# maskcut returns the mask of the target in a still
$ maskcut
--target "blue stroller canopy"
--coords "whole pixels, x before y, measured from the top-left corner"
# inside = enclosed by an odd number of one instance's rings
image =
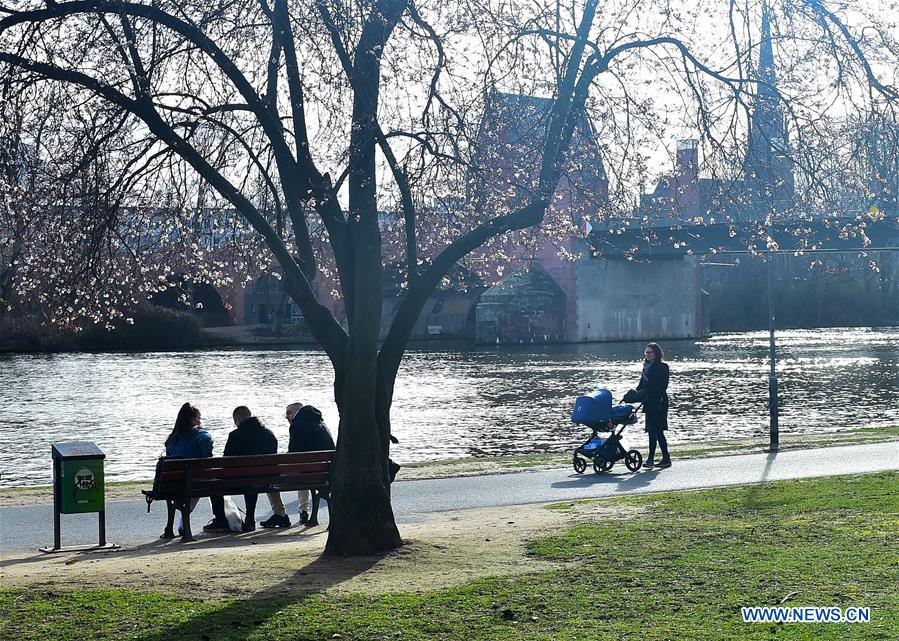
[[[609,390],[602,388],[595,391],[590,396],[581,396],[576,399],[575,407],[572,413],[571,422],[579,424],[592,425],[614,420],[618,422],[629,417],[633,411],[633,404],[621,404],[612,406],[612,396]]]
[[[588,396],[581,396],[577,398],[571,418],[572,423],[585,424],[590,424],[604,422],[608,421],[612,415],[612,396],[610,391],[606,389],[598,389]]]

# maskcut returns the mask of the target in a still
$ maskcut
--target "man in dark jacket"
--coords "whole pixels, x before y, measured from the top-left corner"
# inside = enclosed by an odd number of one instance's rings
[[[224,456],[254,455],[273,454],[277,453],[278,446],[277,439],[272,431],[265,427],[257,418],[253,417],[249,409],[244,406],[239,406],[233,412],[233,419],[237,428],[229,434],[224,450]],[[255,511],[258,495],[255,491],[244,495],[246,508],[246,514],[242,529],[245,532],[255,531]]]
[[[287,411],[294,415],[290,420],[290,438],[288,451],[293,452],[318,451],[334,449],[335,445],[332,437],[324,424],[321,412],[313,406],[295,403],[288,406]]]
[[[335,449],[334,441],[323,421],[321,412],[315,407],[298,403],[293,403],[287,406],[285,415],[290,424],[290,438],[288,452],[299,452],[329,450]],[[269,519],[259,524],[264,527],[286,527],[290,525],[289,519],[286,515],[279,492],[271,492],[268,496],[275,514]],[[301,525],[307,525],[309,520],[310,491],[301,489],[298,493]],[[279,516],[279,512],[285,515]]]

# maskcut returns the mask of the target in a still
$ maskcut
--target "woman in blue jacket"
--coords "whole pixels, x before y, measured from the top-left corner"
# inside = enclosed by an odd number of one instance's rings
[[[165,445],[166,456],[185,458],[204,458],[212,456],[213,446],[213,440],[211,436],[206,430],[200,429],[201,413],[198,408],[189,403],[184,403],[178,413],[174,428],[166,440]]]
[[[211,457],[213,452],[213,439],[207,431],[200,428],[201,414],[200,409],[189,403],[184,403],[178,413],[174,428],[166,440],[165,445],[166,456],[184,458],[202,458]],[[225,514],[223,496],[211,496],[210,501],[214,517],[212,521],[204,527],[204,531],[224,533],[230,531]],[[199,500],[194,498],[191,502],[191,513]]]

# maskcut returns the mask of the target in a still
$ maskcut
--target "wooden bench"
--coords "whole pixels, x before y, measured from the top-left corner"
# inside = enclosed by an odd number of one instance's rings
[[[216,457],[191,459],[162,456],[158,461],[152,490],[141,490],[147,502],[149,513],[152,500],[166,500],[169,517],[162,538],[174,538],[173,524],[176,510],[181,511],[183,523],[182,541],[194,540],[190,524],[190,507],[193,499],[215,495],[240,495],[250,492],[260,492],[310,490],[312,498],[312,509],[309,526],[318,525],[317,516],[321,495],[329,490],[330,469],[335,450],[249,456]]]

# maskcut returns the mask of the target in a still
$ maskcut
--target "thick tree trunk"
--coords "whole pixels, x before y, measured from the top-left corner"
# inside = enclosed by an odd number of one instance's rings
[[[378,347],[383,301],[383,273],[377,195],[376,142],[380,73],[380,54],[405,9],[406,0],[382,0],[375,3],[362,31],[353,64],[346,63],[353,89],[353,123],[350,148],[348,239],[352,254],[352,284],[342,282],[348,303],[349,346],[339,366],[335,363],[336,378],[335,395],[341,418],[337,453],[332,468],[333,491],[329,511],[331,520],[326,553],[344,555],[376,554],[399,547],[402,543],[393,515],[386,469],[390,426],[379,419],[379,388]]]
[[[389,425],[383,425],[384,411],[377,411],[377,363],[364,364],[349,357],[351,366],[347,368],[337,391],[340,412],[339,445],[332,467],[332,488],[329,506],[330,524],[325,554],[351,556],[379,554],[400,547],[402,543],[391,506],[387,467]]]

